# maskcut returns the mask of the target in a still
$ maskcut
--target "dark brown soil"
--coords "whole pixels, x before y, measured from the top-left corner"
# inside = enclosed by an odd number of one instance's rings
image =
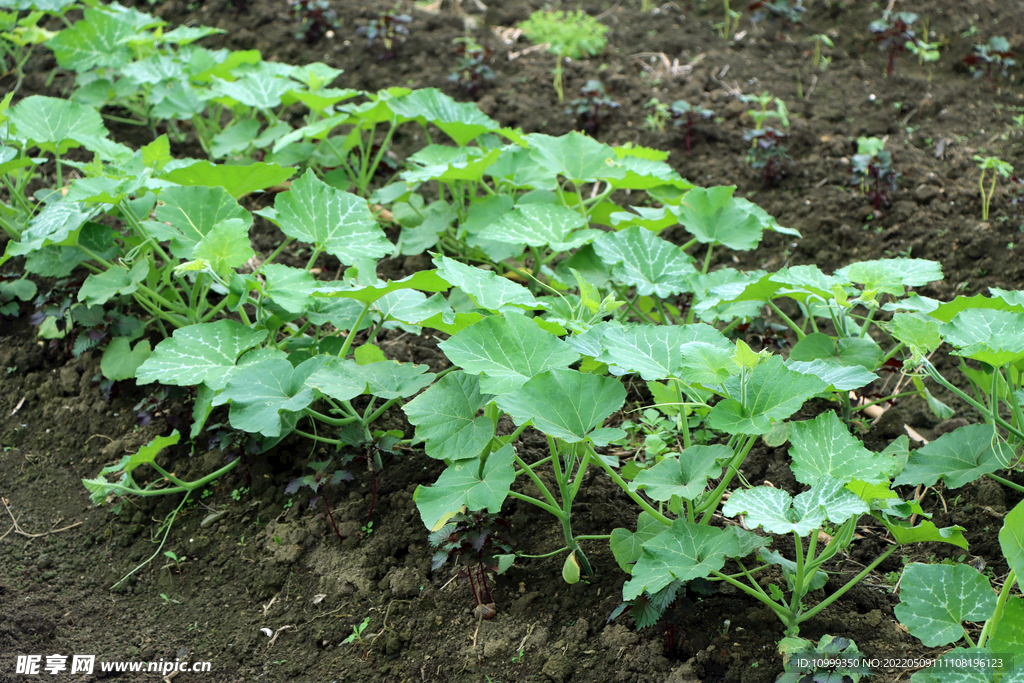
[[[429,548],[411,494],[440,473],[437,463],[411,451],[385,461],[369,534],[364,529],[371,503],[371,477],[366,471],[326,492],[342,537],[339,541],[321,509],[310,509],[308,493],[285,495],[287,483],[323,455],[297,439],[248,460],[184,509],[164,546],[185,559],[179,566],[161,555],[113,593],[109,587],[155,551],[160,522],[179,501],[148,499],[127,504],[119,517],[92,507],[80,480],[170,428],[162,418],[137,429],[133,406],[152,389],[127,384],[108,402],[97,384],[98,355],[73,359],[35,339],[32,327],[5,319],[0,337],[0,497],[0,682],[30,680],[13,674],[15,654],[95,654],[99,660],[207,660],[210,674],[180,674],[180,681],[509,681],[602,682],[772,681],[782,669],[775,645],[782,629],[771,613],[743,595],[725,590],[697,602],[676,630],[673,649],[659,627],[636,634],[625,618],[608,625],[625,580],[604,543],[585,547],[598,576],[571,587],[562,582],[557,558],[523,561],[493,583],[499,617],[478,624],[471,595],[446,568],[431,572]],[[721,20],[719,3],[679,0],[642,15],[633,0],[612,3],[585,0],[580,5],[610,27],[608,48],[601,57],[568,65],[565,90],[570,99],[589,78],[600,78],[620,105],[596,134],[607,143],[631,142],[671,150],[670,161],[683,175],[700,184],[731,184],[802,235],[801,241],[770,235],[758,250],[736,258],[743,268],[815,263],[828,272],[854,261],[904,254],[941,261],[946,279],[919,291],[937,298],[1024,287],[1019,216],[1013,218],[1004,186],[997,191],[990,222],[981,222],[974,154],[996,154],[1024,171],[1024,130],[1012,120],[1024,111],[1020,78],[994,86],[972,78],[959,63],[973,45],[999,33],[1024,52],[1024,3],[1019,0],[903,0],[895,9],[920,12],[945,45],[940,63],[920,69],[911,55],[902,55],[891,78],[866,27],[881,11],[865,2],[812,0],[803,25],[784,37],[765,22],[733,43],[721,40],[709,24]],[[391,3],[332,0],[342,24],[334,36],[311,46],[295,40],[293,18],[285,1],[252,0],[242,13],[225,0],[168,0],[149,9],[174,24],[207,24],[228,30],[205,44],[263,51],[263,57],[291,63],[319,60],[347,70],[339,85],[373,90],[394,85],[440,88],[460,99],[474,99],[501,124],[558,135],[578,124],[556,100],[549,78],[554,58],[540,51],[510,58],[528,43],[505,44],[490,28],[515,25],[544,4],[538,0],[491,0],[487,13],[411,10],[411,33],[394,59],[381,59],[355,30]],[[852,637],[869,656],[909,656],[926,651],[892,617],[896,599],[882,575],[901,569],[897,555],[801,631],[807,638],[829,633]],[[995,534],[1018,495],[984,482],[925,499],[937,525],[963,524],[971,548],[997,574],[1005,571]],[[784,98],[794,116],[785,178],[770,189],[744,163],[747,108],[735,95],[764,92]],[[885,136],[903,178],[880,214],[849,183],[849,163],[859,135]],[[596,533],[634,524],[632,503],[601,476],[594,475],[576,506],[578,533]],[[451,41],[468,31],[492,50],[496,79],[471,96],[447,80],[455,62]],[[653,98],[701,102],[721,119],[697,124],[690,153],[684,150],[682,129],[647,130],[643,105]],[[504,509],[519,551],[538,555],[559,546],[559,531],[531,508],[510,501]],[[881,449],[909,424],[927,437],[938,427],[924,407],[912,401],[891,411],[863,437],[869,447]],[[204,436],[160,456],[170,471],[198,477],[225,462]],[[785,449],[758,448],[749,457],[744,474],[752,482],[795,488]],[[833,590],[886,547],[879,529],[864,528],[826,588]],[[434,338],[393,335],[383,346],[390,357],[445,366]],[[832,34],[829,70],[813,73],[807,35]],[[44,91],[51,64],[40,58],[21,95]],[[951,545],[913,547],[911,560],[961,556]],[[171,415],[188,416],[187,396],[169,400]],[[518,446],[528,455],[544,443],[527,434]],[[876,680],[907,680],[907,671],[879,671]],[[270,232],[257,238],[257,247],[270,252],[277,237]],[[412,259],[383,266],[397,273],[417,267]],[[342,643],[367,616],[361,642]],[[387,426],[412,432],[396,411]],[[123,140],[140,144],[137,131],[117,131]],[[227,514],[204,528],[203,520],[218,510]],[[397,138],[400,152],[416,142]]]

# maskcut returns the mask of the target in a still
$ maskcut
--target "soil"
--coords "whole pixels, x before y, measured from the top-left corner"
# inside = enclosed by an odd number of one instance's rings
[[[478,622],[472,596],[447,567],[430,571],[430,550],[412,498],[416,485],[432,483],[441,468],[415,451],[387,457],[374,498],[370,473],[356,470],[353,481],[327,488],[326,496],[342,539],[307,491],[286,495],[287,484],[325,454],[291,438],[267,453],[251,456],[182,510],[163,547],[179,556],[177,563],[161,554],[112,592],[114,584],[152,554],[177,500],[135,499],[117,515],[93,507],[80,481],[188,417],[188,396],[171,394],[166,414],[138,428],[134,406],[154,389],[126,383],[109,399],[98,385],[99,355],[90,351],[78,358],[36,339],[24,306],[20,320],[4,319],[0,340],[0,444],[0,681],[15,681],[15,654],[95,654],[98,660],[210,661],[210,674],[180,674],[182,681],[488,681],[621,682],[773,681],[783,668],[775,645],[783,630],[770,611],[743,595],[723,588],[681,614],[671,639],[661,626],[636,633],[625,618],[608,623],[625,579],[604,543],[585,546],[598,575],[571,587],[560,581],[561,558],[521,560],[504,576],[490,578],[498,617]],[[611,144],[630,142],[670,150],[672,166],[699,185],[732,184],[804,238],[769,235],[753,253],[719,255],[717,263],[749,268],[815,263],[827,272],[858,260],[904,255],[941,261],[946,279],[917,291],[942,299],[1024,286],[1024,261],[1015,249],[1023,217],[1013,215],[1004,181],[996,191],[991,220],[983,223],[973,154],[995,154],[1024,171],[1024,129],[1012,121],[1024,111],[1020,76],[992,83],[971,77],[959,60],[994,34],[1005,35],[1019,54],[1024,48],[1024,3],[1019,0],[903,0],[895,8],[924,15],[943,46],[941,61],[921,68],[911,54],[900,55],[892,76],[867,27],[881,12],[877,3],[816,0],[788,36],[766,21],[752,28],[744,17],[737,40],[721,40],[711,26],[722,12],[719,3],[679,0],[642,15],[634,1],[578,3],[610,28],[604,55],[566,65],[565,90],[570,99],[588,79],[600,78],[621,107],[612,111],[595,134]],[[248,2],[168,0],[146,8],[173,24],[210,25],[227,30],[203,44],[261,51],[265,58],[291,63],[322,61],[346,70],[337,85],[372,90],[394,85],[439,88],[459,99],[473,101],[502,124],[557,135],[580,125],[550,87],[553,58],[521,41],[507,44],[492,29],[513,26],[544,4],[538,0],[491,0],[485,13],[466,0],[429,11],[402,5],[411,15],[410,34],[393,58],[384,58],[355,31],[391,3],[332,0],[341,24],[333,35],[311,45],[296,40],[291,8],[282,0]],[[892,617],[897,598],[885,576],[909,560],[937,560],[966,554],[951,546],[930,543],[893,556],[865,581],[801,629],[809,639],[828,633],[850,637],[871,657],[929,655]],[[939,526],[961,524],[970,543],[969,559],[1001,576],[1007,571],[995,537],[1003,516],[1021,497],[988,481],[927,497],[923,503]],[[743,133],[751,121],[737,95],[767,91],[785,100],[793,116],[785,176],[770,188],[746,165]],[[880,212],[849,183],[851,158],[861,135],[886,137],[902,179]],[[634,506],[611,482],[594,474],[576,505],[578,534],[635,525]],[[910,426],[928,438],[958,425],[937,422],[920,401],[899,404],[861,436],[878,451]],[[503,511],[518,551],[538,555],[560,546],[560,532],[533,508],[510,500]],[[455,63],[452,40],[468,32],[491,49],[495,78],[471,94],[447,79]],[[716,119],[697,123],[687,152],[682,127],[656,132],[643,125],[652,96],[668,104],[682,98],[716,111]],[[159,456],[167,469],[195,478],[224,464],[226,455],[206,434]],[[744,465],[746,479],[796,491],[785,449],[759,446]],[[883,551],[887,543],[877,528],[863,526],[848,555],[833,563],[831,591]],[[382,343],[388,357],[446,367],[434,337],[393,334]],[[21,94],[58,94],[65,76],[46,85],[54,64],[46,56],[35,58]],[[811,69],[808,35],[832,35],[827,71]],[[518,446],[528,459],[543,450],[543,441],[527,432]],[[388,272],[405,273],[421,264],[415,257],[384,264]],[[270,252],[279,236],[266,225],[255,246]],[[907,680],[908,670],[877,670],[874,681]],[[412,431],[398,411],[391,412],[384,427]],[[138,130],[113,130],[119,140],[140,145]],[[345,642],[365,617],[370,623],[355,642]],[[398,136],[395,150],[408,152],[417,142]],[[953,397],[939,396],[969,417]],[[810,404],[805,418],[827,408]],[[48,680],[79,680],[63,673]]]

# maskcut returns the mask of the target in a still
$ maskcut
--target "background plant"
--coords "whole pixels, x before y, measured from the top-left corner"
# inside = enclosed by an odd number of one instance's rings
[[[884,149],[885,141],[872,137],[859,137],[857,143],[857,152],[852,159],[850,184],[858,185],[862,193],[872,201],[876,210],[889,205],[888,194],[896,191],[898,178],[902,175],[893,168],[892,153]]]
[[[988,220],[991,203],[995,190],[996,183],[999,177],[1009,178],[1013,172],[1013,166],[997,157],[991,156],[982,157],[978,155],[973,156],[981,172],[979,179],[979,186],[982,202],[982,220]],[[985,175],[990,172],[990,182],[987,191],[985,185]]]
[[[691,151],[691,136],[693,127],[698,120],[710,118],[714,116],[714,111],[700,107],[684,100],[679,100],[672,103],[671,108],[671,114],[673,121],[673,125],[677,126],[681,125],[685,126],[685,147],[687,151]]]
[[[556,66],[554,72],[554,86],[560,103],[564,101],[562,78],[562,62],[564,58],[579,59],[600,54],[605,49],[608,28],[581,10],[573,12],[542,10],[538,10],[518,26],[530,41],[536,44],[548,44],[548,51],[556,54]]]
[[[887,76],[892,74],[895,64],[896,57],[905,50],[907,46],[914,43],[916,35],[915,30],[911,27],[917,20],[918,16],[910,12],[895,12],[884,16],[880,19],[871,23],[869,29],[882,51],[888,53],[888,61],[886,71]]]
[[[1015,54],[1011,52],[1009,42],[1004,36],[992,36],[985,45],[974,45],[972,53],[961,60],[970,67],[974,77],[978,79],[984,71],[988,83],[992,82],[993,68],[1001,78],[1008,78],[1010,69],[1017,63],[1013,58]]]
[[[611,114],[612,110],[620,108],[620,104],[609,97],[602,83],[598,80],[592,78],[580,90],[581,97],[572,100],[564,113],[576,116],[579,129],[588,135],[595,136],[599,131],[602,125]]]

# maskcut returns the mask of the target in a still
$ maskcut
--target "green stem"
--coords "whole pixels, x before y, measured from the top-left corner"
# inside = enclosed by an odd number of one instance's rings
[[[387,401],[378,408],[368,417],[364,417],[362,421],[364,425],[370,425],[393,405],[402,400],[399,398],[394,398]]]
[[[930,362],[925,361],[924,366],[929,375],[937,382],[951,391],[967,403],[992,419],[997,424],[1013,434],[1020,439],[1024,439],[1024,433],[1010,424],[995,412],[988,409],[956,387],[949,382],[932,366]]]
[[[615,470],[594,452],[592,459],[607,472],[614,482],[632,499],[646,512],[662,524],[669,526],[672,524],[672,520],[664,515],[654,508],[633,491],[630,490],[628,485]],[[592,451],[592,448],[588,443],[587,448]]]
[[[757,436],[750,436],[729,462],[725,475],[705,501],[694,510],[698,513],[703,512],[704,514],[699,524],[708,525],[726,489],[756,440]]]
[[[767,303],[770,309],[784,321],[797,336],[799,341],[806,337],[806,333],[770,299],[769,299]]]
[[[347,356],[355,337],[358,332],[367,313],[372,306],[372,302],[367,302],[358,317],[346,338],[344,343],[338,354],[338,357],[343,359]]]
[[[1021,486],[1009,480],[994,474],[988,473],[984,475],[995,481],[1007,487],[1022,493],[1024,493],[1024,487]]]
[[[787,623],[791,616],[788,609],[773,600],[762,591],[756,591],[749,586],[717,570],[712,570],[711,574],[737,588],[766,605],[774,611],[783,623]]]
[[[707,274],[713,252],[714,242],[711,242],[708,247],[702,268],[702,274]]]
[[[550,514],[560,519],[564,513],[555,505],[548,504],[530,496],[513,491],[509,491],[509,496],[516,499],[526,502],[546,511]]]
[[[308,416],[316,420],[331,426],[339,427],[356,422],[360,422],[361,420],[358,416],[342,418],[335,418],[325,415],[307,407],[302,412]]]
[[[298,429],[294,429],[293,432],[298,435],[315,442],[324,443],[337,446],[343,446],[347,445],[346,442],[321,436]]]
[[[1002,588],[999,594],[996,607],[991,618],[985,624],[981,633],[978,638],[977,647],[981,648],[985,646],[989,638],[996,630],[999,621],[1003,614],[1006,603],[1009,597],[1010,590],[1016,581],[1016,576],[1015,571],[1011,569],[1005,580]]]
[[[813,608],[796,617],[796,621],[797,625],[811,618],[837,600],[850,589],[862,580],[897,549],[900,545],[892,545],[867,566],[856,576],[848,582],[841,588]]]
[[[514,454],[515,461],[526,474],[528,475],[544,496],[548,503],[556,512],[551,513],[560,518],[564,513],[559,507],[557,501],[548,488],[530,466],[529,466],[516,454]]]
[[[274,251],[265,259],[263,263],[270,263],[293,241],[293,237],[288,237],[282,241]]]
[[[177,515],[185,505],[189,498],[190,490],[183,498],[181,502],[175,510],[171,512],[164,522],[166,529],[162,538],[158,546],[151,556],[145,560],[124,576],[117,582],[111,586],[111,591],[121,584],[126,580],[149,563],[158,556],[165,544]],[[233,462],[236,464],[242,460],[239,458]]]

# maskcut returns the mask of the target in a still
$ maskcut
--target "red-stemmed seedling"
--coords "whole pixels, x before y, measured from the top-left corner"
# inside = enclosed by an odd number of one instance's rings
[[[884,150],[884,142],[876,138],[867,138],[863,137],[858,139],[858,153],[853,156],[851,172],[851,185],[858,185],[864,195],[873,201],[875,210],[879,210],[883,205],[889,207],[888,192],[896,192],[897,181],[901,174],[893,169],[891,152]]]
[[[453,40],[454,50],[458,57],[457,67],[448,76],[449,81],[460,85],[469,95],[476,95],[484,82],[494,80],[496,74],[485,62],[492,54],[491,50],[479,44],[471,37],[464,37]]]
[[[747,153],[746,160],[752,169],[759,172],[763,179],[766,187],[770,187],[778,181],[784,174],[784,163],[791,160],[786,153],[786,149],[780,142],[790,136],[770,127],[769,127],[756,130],[748,130],[743,139],[754,143]]]
[[[407,14],[402,14],[392,10],[380,13],[364,27],[357,29],[358,33],[367,37],[368,47],[372,48],[377,39],[380,39],[384,49],[378,59],[394,59],[397,55],[398,47],[409,34],[408,24],[412,23],[412,17]]]
[[[911,26],[918,18],[916,14],[908,12],[896,12],[870,23],[870,32],[875,34],[875,41],[879,43],[881,50],[888,53],[888,62],[886,72],[887,76],[892,74],[896,58],[898,54],[905,51],[907,45],[913,42],[916,35]]]
[[[599,80],[594,79],[588,81],[580,90],[581,97],[570,101],[569,106],[564,112],[568,115],[573,115],[577,117],[579,129],[591,136],[595,136],[603,123],[612,110],[620,107],[619,103],[608,96],[605,88]]]
[[[671,108],[671,115],[673,119],[673,125],[677,127],[681,125],[685,125],[685,147],[688,152],[691,150],[691,135],[694,124],[701,119],[707,119],[714,116],[714,111],[702,108],[698,105],[694,105],[686,101],[681,100],[672,103]]]
[[[338,28],[337,15],[326,0],[289,0],[289,4],[292,6],[294,15],[300,26],[295,38],[311,45],[317,43],[332,31]]]
[[[349,481],[353,479],[352,475],[345,470],[338,469],[332,472],[328,471],[333,459],[329,459],[325,461],[316,461],[308,463],[308,467],[314,470],[313,474],[307,475],[293,479],[285,489],[285,495],[293,495],[303,486],[308,486],[315,494],[309,505],[311,509],[316,509],[320,499],[323,499],[327,515],[330,520],[336,535],[340,539],[345,538],[340,534],[327,499],[323,492],[324,487],[329,484],[336,484],[342,481]]]
[[[975,45],[971,54],[961,60],[970,67],[975,78],[980,77],[982,73],[986,73],[987,83],[992,84],[993,68],[1004,78],[1008,78],[1009,69],[1016,64],[1014,59],[1015,53],[1011,52],[1008,40],[1001,36],[992,36],[985,45]]]
[[[436,551],[432,559],[432,569],[438,569],[451,559],[459,566],[458,578],[469,582],[476,604],[474,615],[483,619],[492,619],[496,614],[496,606],[486,580],[486,571],[498,571],[498,561],[496,555],[513,553],[510,542],[505,533],[511,528],[506,520],[484,510],[457,514],[446,524],[429,535],[429,543]]]

